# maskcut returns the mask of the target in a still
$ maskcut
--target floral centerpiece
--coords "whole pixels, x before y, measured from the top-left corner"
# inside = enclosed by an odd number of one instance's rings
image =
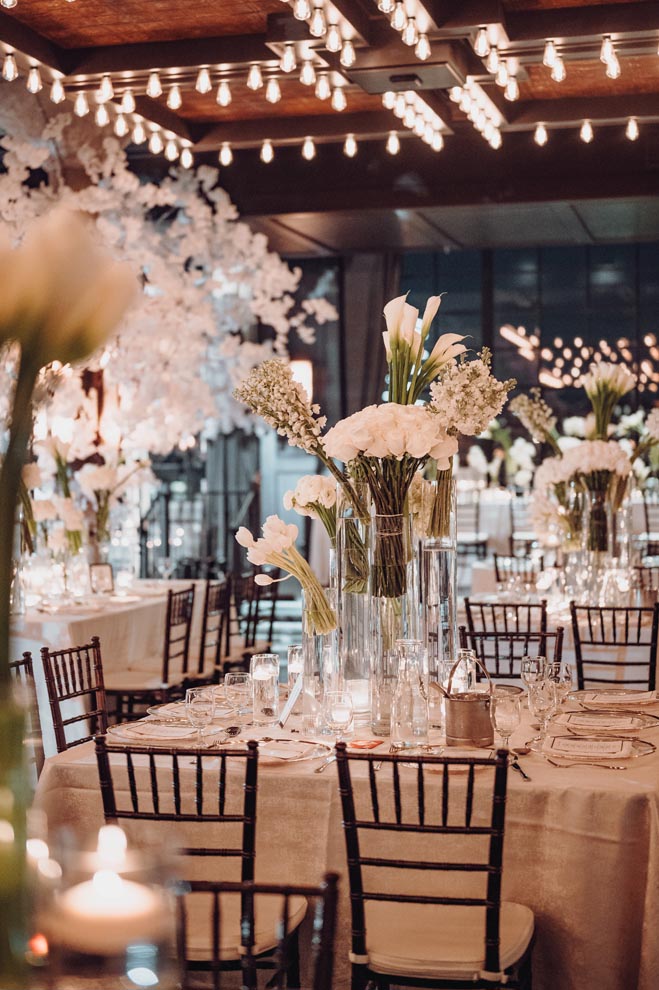
[[[109,462],[99,465],[89,463],[82,466],[76,474],[76,481],[94,516],[93,535],[93,543],[97,548],[110,541],[110,512],[129,483],[136,480],[137,476],[149,466],[148,460],[140,460],[133,464],[118,464]]]
[[[324,526],[332,546],[336,545],[336,485],[328,476],[318,475],[305,475],[299,479],[294,490],[290,490],[285,493],[283,500],[284,509],[293,510],[302,516],[318,519]]]

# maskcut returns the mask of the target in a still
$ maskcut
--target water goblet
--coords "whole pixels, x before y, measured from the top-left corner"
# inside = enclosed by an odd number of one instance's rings
[[[189,723],[197,729],[197,746],[202,747],[203,729],[212,723],[215,711],[215,699],[214,692],[206,687],[187,688],[185,699],[186,712]]]
[[[521,679],[527,689],[534,683],[543,678],[546,662],[545,658],[540,656],[536,657],[524,656],[521,661]]]
[[[324,704],[324,712],[327,725],[336,736],[336,742],[340,742],[342,733],[346,731],[353,721],[353,705],[351,693],[347,691],[330,691],[325,693]]]
[[[555,684],[559,706],[564,702],[572,689],[572,672],[570,666],[567,662],[555,662],[547,665],[546,672],[546,677]]]
[[[226,699],[231,706],[235,708],[238,715],[247,714],[250,710],[250,706],[252,695],[252,679],[249,673],[242,671],[233,671],[225,674],[224,682]]]
[[[521,700],[519,695],[506,692],[499,692],[495,691],[491,699],[490,712],[490,718],[494,729],[500,735],[503,748],[508,749],[510,736],[519,727],[521,719]]]
[[[541,679],[530,685],[528,691],[528,702],[530,711],[540,724],[540,734],[529,742],[532,748],[541,749],[547,733],[547,725],[553,714],[557,711],[559,704],[555,683],[548,679]]]
[[[255,654],[252,658],[250,664],[250,672],[252,680],[252,696],[253,718],[255,724],[268,725],[277,723],[279,712],[279,656],[275,654]]]

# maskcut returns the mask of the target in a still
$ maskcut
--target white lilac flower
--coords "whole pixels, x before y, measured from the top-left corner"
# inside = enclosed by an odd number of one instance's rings
[[[294,380],[289,366],[279,359],[270,359],[253,369],[247,378],[234,391],[234,396],[259,415],[282,436],[286,436],[290,445],[298,447],[310,453],[318,453],[320,435],[327,419],[319,415],[319,406],[311,404],[302,385]]]
[[[476,360],[451,364],[440,371],[438,380],[430,386],[431,396],[430,408],[436,412],[450,435],[476,436],[483,432],[491,421],[502,411],[509,391],[516,385],[515,380],[499,381],[491,373],[491,358],[489,349],[484,348]]]
[[[518,395],[510,402],[509,409],[521,422],[535,443],[549,442],[555,447],[555,429],[557,420],[551,409],[542,397],[539,388],[530,389],[530,395]]]

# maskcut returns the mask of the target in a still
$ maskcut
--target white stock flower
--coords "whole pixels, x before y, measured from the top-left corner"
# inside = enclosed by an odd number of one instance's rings
[[[48,545],[51,550],[56,553],[66,551],[69,545],[66,531],[64,526],[56,526],[48,533]]]
[[[33,518],[37,524],[53,520],[57,517],[57,510],[51,499],[33,500],[32,505]]]
[[[488,423],[500,413],[506,401],[508,392],[516,383],[513,379],[503,382],[497,380],[491,373],[490,367],[491,361],[489,350],[484,348],[480,357],[472,361],[450,364],[440,372],[439,379],[430,386],[431,396],[430,408],[436,412],[448,433],[453,434],[459,433],[466,436],[477,436],[487,427]]]
[[[86,464],[76,473],[76,478],[83,493],[89,498],[93,498],[96,492],[112,492],[118,482],[118,470],[112,465],[98,465]]]
[[[345,462],[353,461],[359,455],[369,458],[393,458],[400,460],[406,456],[421,460],[429,456],[441,463],[440,470],[448,468],[448,459],[457,451],[457,441],[447,436],[443,425],[436,416],[425,407],[388,403],[367,407],[341,421],[328,431],[323,441],[326,454]]]
[[[659,408],[653,408],[649,413],[645,424],[647,433],[653,440],[659,441]]]
[[[563,432],[566,436],[575,437],[582,439],[586,438],[586,418],[582,416],[576,416],[567,417],[563,422]]]
[[[54,495],[52,498],[52,502],[56,508],[57,514],[64,524],[67,531],[71,532],[82,531],[84,524],[84,518],[83,514],[75,505],[72,498],[68,498]]]

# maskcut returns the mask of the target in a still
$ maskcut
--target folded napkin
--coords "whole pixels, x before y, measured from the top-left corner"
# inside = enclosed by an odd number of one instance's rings
[[[643,705],[652,703],[657,700],[655,691],[646,691],[644,692],[621,689],[619,690],[611,690],[586,692],[581,700],[586,704],[599,705],[603,707],[609,707],[613,705]]]
[[[632,754],[632,741],[628,739],[588,739],[576,737],[561,736],[547,737],[543,745],[543,752],[547,754],[567,758],[588,758],[592,759],[629,758]]]
[[[564,720],[563,724],[567,724],[574,728],[583,728],[592,731],[613,729],[623,731],[636,728],[636,723],[634,717],[623,713],[610,715],[594,712],[590,713],[586,712],[573,712],[567,714]]]

